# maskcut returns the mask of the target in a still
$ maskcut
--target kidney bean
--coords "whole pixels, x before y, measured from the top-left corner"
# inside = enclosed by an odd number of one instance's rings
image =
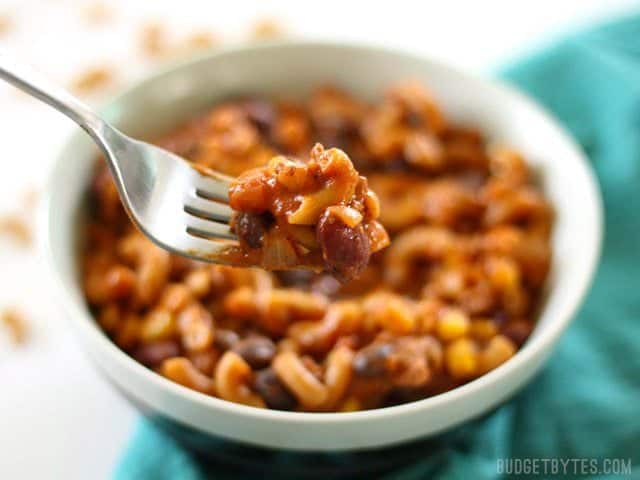
[[[336,277],[341,281],[347,281],[359,275],[368,264],[370,256],[370,243],[363,226],[361,224],[353,228],[349,227],[337,217],[326,211],[321,217],[317,225],[316,234],[326,263]]]
[[[271,408],[281,410],[291,410],[296,406],[297,402],[295,398],[284,386],[272,368],[267,368],[257,372],[254,379],[253,387],[257,393],[259,393],[267,405]]]
[[[265,367],[269,365],[276,352],[276,347],[272,340],[266,337],[257,335],[246,338],[236,343],[232,348],[233,351],[239,355],[254,369]]]

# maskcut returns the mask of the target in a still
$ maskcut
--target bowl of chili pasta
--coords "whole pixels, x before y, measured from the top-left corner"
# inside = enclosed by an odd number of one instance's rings
[[[177,256],[152,245],[131,223],[120,203],[115,186],[89,139],[79,132],[64,145],[50,174],[41,219],[43,249],[58,294],[81,344],[101,372],[143,410],[197,432],[257,446],[303,451],[357,450],[391,445],[444,432],[499,405],[532,379],[546,361],[582,301],[597,265],[602,231],[601,197],[585,155],[553,117],[527,96],[500,82],[482,79],[422,57],[378,47],[315,42],[290,41],[224,49],[177,64],[137,83],[103,107],[102,114],[126,133],[157,143],[200,167],[216,169],[233,177],[266,164],[274,157],[305,160],[318,142],[335,155],[346,154],[376,197],[377,218],[388,234],[389,245],[372,252],[367,264],[347,279],[307,270],[270,271],[202,263]]]

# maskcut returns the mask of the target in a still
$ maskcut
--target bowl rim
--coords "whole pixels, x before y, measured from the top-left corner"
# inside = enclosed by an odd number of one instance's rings
[[[565,128],[556,119],[554,115],[526,94],[495,78],[488,79],[447,64],[440,60],[408,50],[369,42],[288,39],[222,47],[210,52],[195,55],[156,69],[128,85],[106,101],[97,111],[102,115],[124,100],[126,96],[150,82],[154,82],[179,70],[188,69],[218,57],[252,51],[256,52],[277,49],[327,48],[374,52],[401,57],[418,62],[427,62],[435,68],[457,76],[465,77],[478,84],[495,89],[502,94],[513,98],[542,117],[557,130],[564,143],[571,147],[579,160],[577,168],[581,169],[587,184],[593,209],[592,222],[593,236],[588,239],[590,246],[587,257],[580,259],[586,263],[585,274],[573,282],[572,301],[566,303],[555,315],[555,319],[522,347],[505,363],[478,378],[438,395],[394,406],[351,412],[296,412],[257,408],[235,403],[204,394],[172,382],[144,366],[115,345],[100,329],[89,311],[64,288],[64,277],[56,266],[56,254],[49,236],[54,205],[52,198],[57,181],[55,173],[63,159],[62,154],[75,139],[78,131],[68,136],[56,153],[56,157],[47,173],[43,198],[39,208],[37,225],[39,250],[57,297],[62,302],[63,310],[74,324],[122,368],[135,371],[141,378],[203,407],[226,413],[287,423],[331,423],[344,424],[405,415],[414,412],[434,408],[462,397],[472,396],[477,392],[497,383],[535,358],[538,353],[552,346],[574,318],[592,283],[601,252],[603,231],[603,205],[598,183],[585,154]]]

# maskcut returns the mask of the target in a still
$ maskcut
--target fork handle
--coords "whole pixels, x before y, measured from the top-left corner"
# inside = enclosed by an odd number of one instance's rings
[[[46,103],[64,114],[80,126],[95,139],[102,144],[105,130],[109,128],[104,121],[82,102],[63,89],[48,80],[25,65],[16,62],[4,55],[0,55],[0,77],[21,90]]]

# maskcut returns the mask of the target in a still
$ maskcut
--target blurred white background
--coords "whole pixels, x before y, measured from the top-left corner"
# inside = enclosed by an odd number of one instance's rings
[[[505,62],[550,41],[563,32],[630,11],[639,11],[640,2],[625,0],[565,0],[526,2],[489,0],[482,2],[455,0],[437,1],[352,2],[327,0],[317,3],[297,1],[258,1],[208,2],[193,0],[158,0],[150,1],[104,0],[107,16],[100,25],[88,25],[87,11],[96,1],[64,0],[0,0],[0,31],[3,17],[9,21],[0,37],[0,51],[32,64],[62,85],[68,85],[86,67],[113,65],[116,86],[132,81],[158,64],[141,53],[138,40],[142,26],[151,22],[162,22],[177,39],[195,30],[211,30],[223,44],[246,41],[256,20],[273,17],[291,36],[356,40],[399,47],[435,57],[469,70],[489,74]],[[51,294],[46,273],[35,247],[21,248],[5,238],[0,238],[0,307],[17,304],[27,315],[32,335],[24,346],[14,346],[0,328],[0,479],[93,479],[108,478],[134,427],[137,415],[89,365],[68,329],[65,317]],[[0,183],[0,215],[19,210],[24,191],[42,186],[48,166],[74,126],[56,112],[0,83],[0,137],[2,145]],[[105,92],[88,98],[94,103],[103,100]]]

